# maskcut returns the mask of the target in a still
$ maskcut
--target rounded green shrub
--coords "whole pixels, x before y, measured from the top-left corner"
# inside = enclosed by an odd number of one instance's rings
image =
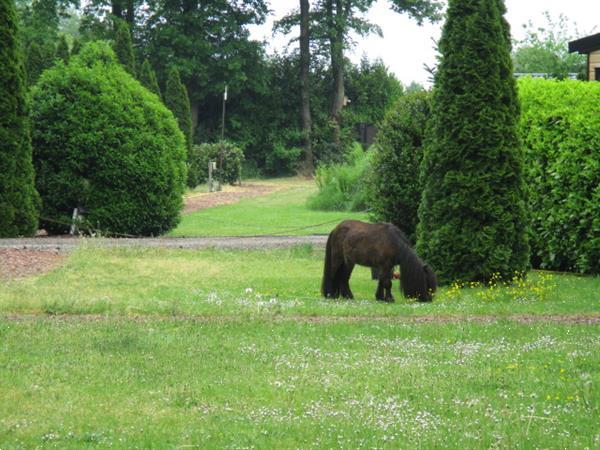
[[[534,266],[546,269],[576,271],[586,273],[600,273],[600,83],[585,82],[570,80],[561,81],[537,79],[521,79],[519,85],[522,113],[520,124],[520,131],[526,154],[526,172],[530,190],[529,206],[532,218],[532,230],[530,238],[532,249],[532,262]]]
[[[87,45],[66,65],[59,63],[42,75],[32,92],[32,136],[38,189],[43,201],[42,224],[48,231],[61,233],[68,230],[74,207],[83,208],[86,227],[106,234],[159,235],[173,228],[179,221],[186,176],[186,155],[183,137],[172,114],[155,95],[144,88],[123,69],[107,43],[95,42]]]
[[[389,110],[379,128],[376,139],[371,169],[368,176],[367,191],[368,203],[371,209],[371,219],[378,221],[391,222],[405,232],[414,243],[416,237],[416,229],[418,221],[418,208],[421,197],[422,185],[418,176],[420,164],[423,156],[423,147],[426,125],[430,115],[430,94],[426,92],[417,92],[402,96]]]
[[[231,142],[224,141],[221,143],[206,143],[199,145],[193,145],[189,160],[189,165],[188,186],[193,187],[197,186],[208,181],[208,162],[212,161],[216,162],[218,170],[214,173],[214,178],[222,183],[228,183],[233,184],[241,179],[241,170],[244,159],[244,153],[240,148]]]

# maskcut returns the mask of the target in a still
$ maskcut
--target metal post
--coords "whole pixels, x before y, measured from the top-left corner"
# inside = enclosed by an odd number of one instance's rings
[[[74,208],[72,218],[72,223],[70,229],[70,235],[74,235],[77,231],[78,210],[78,209],[79,208]]]

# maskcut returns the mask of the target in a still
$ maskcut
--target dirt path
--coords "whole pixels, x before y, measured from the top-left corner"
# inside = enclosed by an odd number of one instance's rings
[[[216,206],[236,203],[242,199],[255,197],[265,195],[281,188],[279,185],[251,183],[240,186],[224,186],[222,191],[211,193],[198,193],[185,196],[183,214],[187,214],[196,211]]]
[[[492,315],[485,315],[445,316],[441,315],[405,316],[339,316],[321,316],[317,317],[297,315],[266,315],[255,319],[273,322],[293,322],[317,324],[374,322],[391,323],[428,324],[474,323],[489,324],[504,321],[509,321],[522,324],[543,323],[571,324],[576,325],[600,325],[600,314],[549,315],[515,314],[506,316]],[[75,322],[80,321],[99,322],[103,321],[144,322],[160,321],[169,322],[181,322],[185,321],[203,323],[229,323],[247,320],[234,316],[212,316],[190,315],[180,316],[164,315],[111,316],[95,314],[67,314],[55,315],[33,314],[0,314],[0,320],[18,321],[45,320],[59,322]]]
[[[141,247],[194,249],[211,248],[228,248],[233,249],[286,247],[298,244],[324,245],[323,236],[307,237],[223,238],[151,238],[129,239],[99,239],[64,236],[39,236],[34,238],[14,239],[0,239],[0,279],[21,278],[45,273],[57,267],[66,257],[66,252],[73,250],[83,244],[105,247]],[[217,206],[235,203],[245,198],[251,198],[267,194],[283,187],[273,184],[251,183],[240,186],[225,186],[221,192],[191,194],[185,197],[183,214]]]

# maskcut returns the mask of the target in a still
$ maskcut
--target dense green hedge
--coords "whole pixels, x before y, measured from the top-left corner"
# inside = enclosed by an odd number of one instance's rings
[[[32,133],[37,186],[43,200],[43,226],[52,232],[65,232],[69,227],[56,222],[69,223],[74,207],[84,207],[86,225],[107,234],[159,235],[173,228],[179,221],[186,176],[186,155],[183,137],[172,114],[160,101],[157,96],[145,89],[122,68],[108,44],[98,42],[87,45],[66,65],[59,63],[43,74],[33,90],[32,117]]]
[[[530,209],[532,217],[531,243],[533,265],[542,268],[590,273],[600,273],[600,83],[533,79],[521,79],[519,85],[522,113],[520,124],[520,133],[525,147],[527,177],[530,188]]]
[[[228,183],[233,184],[241,179],[241,169],[244,158],[244,154],[242,150],[232,143],[225,141],[221,143],[207,143],[193,146],[189,159],[189,165],[188,186],[194,187],[208,180],[208,161],[215,161],[217,164],[217,168],[219,168],[222,160],[222,168],[214,173],[214,178],[222,183]]]
[[[371,209],[372,220],[390,222],[396,225],[415,242],[418,219],[417,212],[421,197],[422,187],[418,176],[420,164],[423,156],[423,144],[426,126],[430,113],[430,94],[425,91],[403,95],[389,110],[379,128],[374,148],[374,154],[368,178],[367,191],[368,203]]]

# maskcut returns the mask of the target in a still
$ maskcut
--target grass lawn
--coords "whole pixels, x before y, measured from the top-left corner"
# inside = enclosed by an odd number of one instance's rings
[[[102,249],[88,243],[70,256],[62,266],[43,276],[0,282],[0,449],[59,448],[166,448],[238,449],[337,448],[480,449],[499,448],[600,448],[600,278],[534,272],[512,286],[451,286],[440,289],[433,303],[421,304],[402,298],[395,281],[396,304],[374,302],[375,283],[366,268],[357,268],[351,281],[356,300],[324,300],[319,295],[324,250],[305,245],[287,249],[242,251],[141,249]],[[223,225],[211,228],[213,234],[249,234],[233,222],[237,216],[246,225],[254,213],[263,227],[326,222],[301,206],[310,186],[297,183],[269,196],[211,210],[211,215],[233,223],[226,233]]]
[[[345,219],[355,219],[366,220],[368,216],[364,213],[333,212],[325,211],[313,211],[306,208],[305,203],[307,197],[317,191],[314,181],[295,178],[259,181],[263,184],[275,184],[279,189],[265,196],[242,200],[238,203],[231,205],[226,205],[203,210],[184,215],[178,227],[168,235],[177,237],[220,236],[278,235],[295,235],[328,234],[335,225]]]

